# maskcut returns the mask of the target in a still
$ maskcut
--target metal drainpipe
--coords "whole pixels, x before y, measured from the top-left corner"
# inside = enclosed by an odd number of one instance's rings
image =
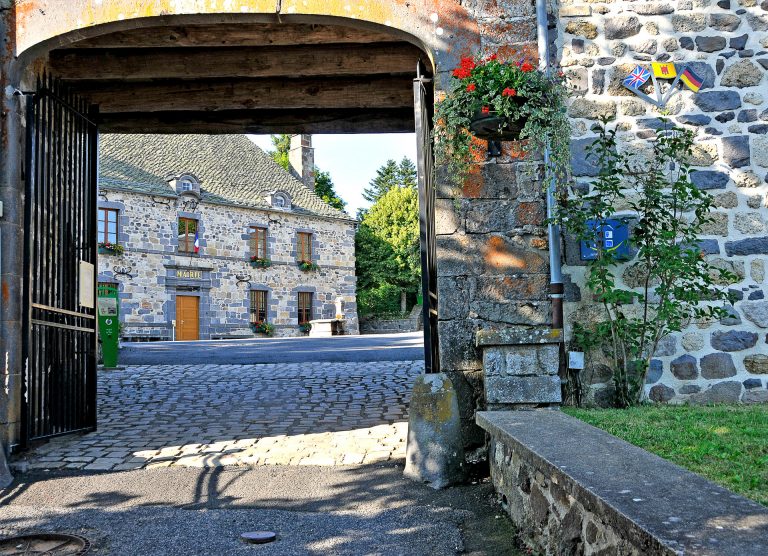
[[[560,227],[550,222],[548,226],[548,239],[550,270],[550,296],[552,308],[552,329],[563,329],[563,297],[564,289],[562,277],[560,239]],[[539,63],[541,69],[549,74],[549,45],[547,7],[547,0],[536,0],[537,28]],[[544,151],[544,176],[547,181],[547,217],[551,218],[554,214],[555,200],[556,176],[549,171],[550,153],[548,146]]]

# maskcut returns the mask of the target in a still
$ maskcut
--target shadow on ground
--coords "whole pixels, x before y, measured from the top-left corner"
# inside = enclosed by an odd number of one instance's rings
[[[236,540],[241,531],[269,529],[279,533],[279,542],[259,549],[262,554],[464,554],[483,555],[515,554],[513,527],[497,503],[495,493],[487,482],[438,491],[402,478],[402,463],[329,468],[280,466],[274,467],[146,470],[118,473],[85,474],[79,472],[21,476],[0,498],[0,533],[7,534],[33,529],[76,533],[90,537],[102,554],[245,554],[253,551]]]

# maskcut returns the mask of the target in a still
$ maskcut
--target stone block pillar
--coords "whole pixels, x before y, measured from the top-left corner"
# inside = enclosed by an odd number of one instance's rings
[[[484,390],[488,410],[504,410],[546,404],[559,404],[561,400],[561,387],[559,375],[560,345],[562,341],[562,329],[508,329],[497,331],[484,330],[478,332],[476,338],[477,346],[483,350]]]

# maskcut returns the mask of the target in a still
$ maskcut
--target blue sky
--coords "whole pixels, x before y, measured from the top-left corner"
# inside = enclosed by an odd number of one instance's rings
[[[321,135],[312,135],[315,160],[315,165],[324,171],[330,172],[337,194],[347,203],[346,210],[353,217],[359,208],[367,207],[369,203],[362,198],[362,191],[376,174],[376,170],[389,159],[400,161],[405,155],[415,162],[416,158],[416,141],[415,134],[400,134]],[[264,150],[272,150],[272,144],[269,135],[249,135],[251,139]]]

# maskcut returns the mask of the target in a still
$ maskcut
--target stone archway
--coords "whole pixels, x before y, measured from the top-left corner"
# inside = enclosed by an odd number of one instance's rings
[[[495,52],[507,57],[535,52],[535,14],[528,0],[393,0],[386,2],[367,0],[255,0],[179,1],[17,0],[3,16],[3,34],[8,47],[2,60],[6,118],[2,131],[2,158],[6,169],[0,184],[0,197],[9,207],[21,207],[23,121],[20,99],[11,92],[24,88],[33,74],[46,69],[67,78],[107,107],[104,126],[115,131],[185,129],[205,132],[275,130],[299,133],[328,128],[338,132],[364,129],[365,123],[402,131],[412,122],[402,112],[403,97],[381,88],[395,76],[412,79],[418,57],[434,70],[438,85],[462,55],[478,55]],[[474,410],[482,404],[482,360],[474,342],[477,329],[547,323],[546,296],[528,290],[546,278],[547,264],[536,229],[512,234],[495,222],[480,223],[488,207],[506,203],[513,212],[518,209],[518,187],[501,187],[519,180],[514,157],[507,153],[460,192],[437,184],[438,286],[446,302],[440,309],[441,361],[456,386],[462,418],[463,443],[467,449],[484,443],[483,433],[474,425]],[[212,83],[208,94],[192,93],[196,103],[187,114],[175,114],[174,93],[184,93],[185,82],[190,79],[272,79],[278,91],[285,73],[251,59],[247,65],[260,68],[258,75],[220,74],[223,68],[237,68],[238,29],[247,26],[266,41],[281,28],[286,37],[301,37],[307,47],[327,49],[316,61],[328,64],[329,54],[347,55],[347,66],[334,80],[349,80],[344,90],[355,89],[354,98],[378,98],[389,106],[359,105],[353,115],[323,102],[323,95],[311,92],[311,82],[297,103],[313,99],[317,105],[293,116],[293,123],[280,114],[263,113],[261,128],[247,127],[248,98],[229,82]],[[4,242],[3,289],[13,301],[0,316],[9,388],[4,420],[8,425],[4,438],[11,442],[18,437],[18,411],[23,362],[20,357],[21,263],[22,229],[20,215],[0,221]],[[208,38],[166,33],[170,28],[209,27]],[[129,53],[132,48],[151,50],[162,57],[155,68],[144,63],[148,58]],[[207,60],[222,29],[232,34],[215,60]],[[153,71],[170,69],[177,65],[164,84]],[[186,48],[195,60],[185,66],[178,55]],[[340,24],[351,31],[318,38]],[[153,111],[140,110],[148,97],[158,99]],[[231,104],[206,104],[206,96],[224,99]],[[538,202],[534,193],[520,210],[531,213],[529,204]],[[287,44],[268,46],[275,58]],[[312,62],[295,60],[283,69],[289,72],[298,62],[310,67]],[[315,117],[323,111],[332,113],[332,129],[327,118]],[[350,44],[363,45],[355,60]],[[362,77],[358,73],[362,63],[372,71]],[[129,82],[132,89],[115,85]],[[177,51],[169,59],[167,49]]]

